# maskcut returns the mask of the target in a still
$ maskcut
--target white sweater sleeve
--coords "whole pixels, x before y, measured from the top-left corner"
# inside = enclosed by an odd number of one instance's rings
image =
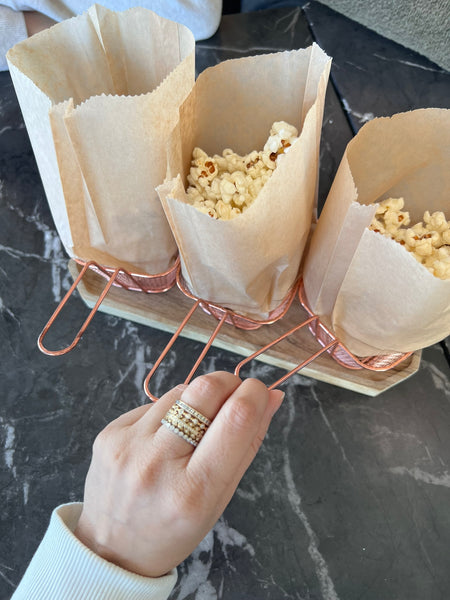
[[[175,569],[163,577],[157,578],[148,578],[127,571],[101,558],[81,543],[73,534],[81,512],[82,503],[73,503],[60,506],[53,511],[48,529],[11,600],[107,600],[166,600],[175,584],[177,576]]]
[[[8,69],[5,54],[15,44],[27,38],[27,31],[23,12],[19,11],[15,11],[8,7],[4,6],[0,6],[0,72]]]
[[[0,5],[0,71],[8,69],[5,55],[8,49],[27,37],[27,31],[22,10],[33,10],[42,13],[57,22],[84,12],[93,4],[94,0],[43,0],[30,0],[23,2],[16,0],[7,0]],[[222,0],[142,0],[138,5],[152,10],[161,16],[186,25],[192,32],[196,40],[202,40],[211,37],[216,31],[220,23],[222,10]],[[136,5],[133,0],[102,0],[101,4],[109,9],[121,11]]]

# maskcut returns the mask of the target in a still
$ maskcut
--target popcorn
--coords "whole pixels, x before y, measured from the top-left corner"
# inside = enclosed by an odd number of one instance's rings
[[[229,220],[243,213],[253,202],[276,168],[279,157],[287,152],[298,137],[298,132],[295,127],[283,121],[279,121],[272,124],[269,136],[262,151],[255,150],[244,156],[240,156],[230,149],[223,150],[222,156],[216,155],[209,157],[201,148],[195,148],[193,152],[190,171],[187,178],[189,185],[187,191],[189,202],[197,209],[215,219]]]
[[[450,223],[443,212],[439,211],[432,213],[425,211],[422,222],[417,223],[407,229],[410,222],[409,212],[403,212],[404,198],[389,198],[381,202],[378,207],[369,229],[393,239],[403,245],[414,257],[417,261],[423,265],[435,276],[441,279],[450,279]]]

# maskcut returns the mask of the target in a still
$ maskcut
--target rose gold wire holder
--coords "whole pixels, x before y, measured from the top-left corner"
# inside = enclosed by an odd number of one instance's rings
[[[202,309],[205,313],[212,316],[217,320],[217,324],[204,346],[195,363],[183,383],[188,385],[220,331],[225,323],[240,329],[249,331],[257,329],[265,325],[270,325],[281,319],[288,311],[297,293],[298,281],[293,285],[284,299],[276,308],[269,313],[268,319],[259,320],[244,316],[230,309],[196,296],[190,291],[181,273],[181,268],[177,269],[176,282],[179,289],[185,296],[193,300],[194,304],[190,308],[144,380],[144,390],[148,398],[155,402],[159,399],[149,390],[149,384],[151,379],[185,327],[198,308]]]
[[[398,352],[360,358],[354,355],[330,330],[309,307],[302,279],[298,286],[298,297],[303,308],[310,317],[305,320],[239,362],[234,371],[235,375],[239,375],[241,368],[283,340],[294,334],[306,326],[321,347],[275,382],[267,387],[273,389],[283,383],[293,375],[309,364],[326,351],[338,364],[348,369],[366,369],[372,371],[387,371],[396,367],[413,354],[412,352],[402,353]]]
[[[75,262],[82,267],[74,282],[57,307],[38,337],[37,344],[42,353],[56,357],[68,353],[77,345],[112,286],[122,288],[129,291],[138,291],[148,294],[156,294],[166,292],[174,286],[179,265],[179,256],[173,266],[163,273],[148,275],[149,274],[132,273],[121,267],[116,268],[104,266],[92,260],[86,261],[76,258]],[[58,350],[51,350],[44,346],[44,339],[60,313],[89,269],[107,280],[105,287],[99,295],[97,301],[71,343],[67,346]]]
[[[283,383],[289,378],[326,352],[335,362],[349,370],[357,370],[364,369],[374,372],[383,372],[395,368],[411,356],[413,352],[385,354],[361,358],[354,355],[309,308],[302,280],[298,281],[289,292],[282,304],[269,315],[269,319],[262,321],[251,319],[238,314],[231,310],[197,297],[188,289],[179,269],[177,273],[177,285],[184,295],[192,299],[194,303],[180,324],[148,374],[144,382],[144,391],[153,402],[159,399],[150,392],[149,385],[151,379],[169,351],[199,306],[205,312],[215,317],[218,322],[185,380],[184,385],[189,383],[225,323],[230,324],[240,329],[249,330],[258,328],[264,325],[270,325],[281,319],[287,313],[296,295],[307,314],[308,318],[287,331],[239,362],[235,368],[234,373],[238,376],[243,366],[260,356],[278,343],[306,327],[319,345],[318,349],[276,381],[267,387],[273,389]]]

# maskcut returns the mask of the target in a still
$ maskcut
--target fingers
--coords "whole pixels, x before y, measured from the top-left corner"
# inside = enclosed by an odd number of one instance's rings
[[[278,390],[270,393],[263,383],[254,379],[247,379],[231,395],[219,412],[190,459],[188,467],[194,477],[204,479],[211,485],[218,489],[227,490],[233,493],[235,487],[255,455],[264,437],[273,415],[281,404],[284,394]]]
[[[162,397],[161,401],[163,405],[157,411],[156,407],[159,406],[159,401],[157,404],[149,403],[135,408],[121,415],[109,423],[104,429],[102,433],[113,434],[132,426],[142,422],[147,423],[157,422],[155,426],[147,426],[147,434],[153,433],[159,426],[162,416],[160,416],[162,411],[168,411],[164,408],[164,404],[171,406],[180,397],[181,393],[186,386],[181,385],[172,389]],[[150,418],[147,416],[154,411],[156,414]]]
[[[272,418],[279,408],[284,399],[285,395],[281,390],[271,390],[269,393],[269,401],[257,434],[247,453],[238,469],[236,469],[235,478],[232,484],[232,494],[242,478],[242,477],[254,459],[268,431]]]
[[[163,395],[157,402],[152,405],[152,410],[143,416],[139,424],[142,427],[149,433],[154,433],[160,426],[160,422],[170,407],[181,397],[182,393],[186,388],[188,386],[180,384]]]
[[[176,400],[180,399],[210,420],[213,421],[223,404],[238,387],[242,381],[236,376],[226,372],[216,372],[195,378],[184,390],[178,389],[178,398],[175,393],[169,397],[163,396],[146,416],[146,425],[154,430],[153,442],[158,446],[163,445],[167,453],[174,457],[183,457],[192,454],[194,447],[167,427],[159,423]],[[203,438],[198,447],[203,443]]]
[[[121,415],[114,420],[109,423],[107,427],[109,430],[130,426],[137,422],[152,407],[152,404],[144,404],[146,405],[139,406]]]
[[[219,493],[217,500],[217,508],[220,512],[224,511],[241,480],[244,474],[254,459],[264,439],[273,416],[280,406],[284,398],[285,393],[278,390],[273,390],[269,392],[269,401],[258,431],[253,441],[239,466],[237,466],[232,477],[229,481],[222,477],[220,473],[220,481],[213,484]],[[214,473],[210,473],[209,477],[214,476]]]
[[[126,413],[111,423],[107,429],[122,428],[135,425],[142,436],[152,440],[153,444],[163,452],[166,458],[190,457],[195,449],[191,444],[161,423],[167,412],[174,403],[180,399],[212,421],[211,425],[196,450],[196,454],[191,468],[195,469],[197,462],[201,469],[209,469],[208,463],[213,462],[224,482],[238,482],[253,459],[265,435],[273,415],[281,403],[284,394],[277,390],[269,392],[264,384],[259,381],[251,379],[242,382],[238,377],[226,372],[216,372],[197,378],[188,385],[180,385],[166,393],[156,404],[144,405]],[[218,467],[220,460],[224,465]]]
[[[218,518],[234,492],[239,480],[253,458],[264,436],[273,413],[281,402],[281,392],[269,392],[264,384],[256,380],[243,381],[230,373],[218,372],[197,378],[188,386],[180,386],[167,393],[156,404],[139,407],[117,419],[108,431],[97,438],[92,461],[86,481],[82,519],[78,523],[77,531],[82,540],[107,559],[141,575],[156,576],[165,573],[193,550]],[[159,422],[179,398],[211,420],[211,424],[196,449]],[[190,425],[195,432],[196,424]]]

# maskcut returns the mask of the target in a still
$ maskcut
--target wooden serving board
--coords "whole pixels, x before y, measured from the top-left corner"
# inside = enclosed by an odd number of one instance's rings
[[[194,302],[185,296],[175,287],[163,294],[147,294],[136,292],[113,286],[100,306],[99,311],[169,332],[175,332]],[[370,396],[375,396],[413,375],[419,369],[421,352],[417,351],[408,359],[393,369],[383,372],[375,372],[364,369],[352,370],[341,366],[325,352],[301,370],[301,374],[325,382]],[[298,324],[309,318],[298,300],[295,299],[285,317],[270,326],[266,325],[256,330],[245,331],[224,323],[213,345],[243,356],[248,356]],[[256,359],[289,371],[315,353],[321,348],[306,326],[262,354]],[[206,343],[218,322],[198,308],[181,333],[183,337]],[[105,285],[106,280],[89,269],[77,289],[87,306],[93,307]],[[80,268],[72,259],[69,263],[69,269],[74,280],[78,275]],[[245,376],[245,366],[241,374]]]

